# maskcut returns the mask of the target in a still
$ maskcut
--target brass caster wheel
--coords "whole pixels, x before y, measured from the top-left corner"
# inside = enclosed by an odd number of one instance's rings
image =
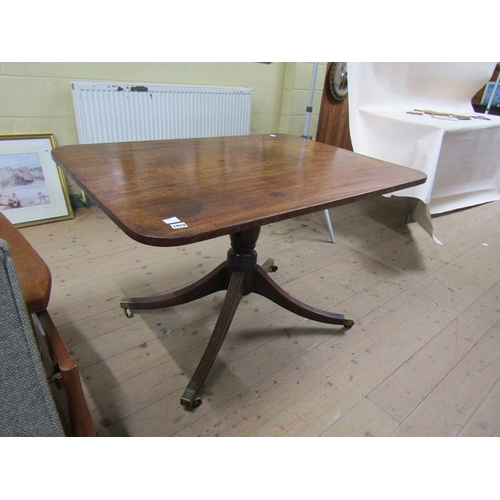
[[[191,410],[198,407],[202,404],[202,399],[197,396],[197,392],[191,389],[187,388],[184,392],[180,399],[180,404],[187,409]]]
[[[274,260],[273,258],[269,258],[263,265],[262,268],[267,272],[275,272],[278,270],[278,266],[274,265]]]
[[[354,320],[352,316],[350,315],[344,315],[344,321],[343,326],[346,328],[351,328],[354,324]]]
[[[120,307],[125,310],[124,311],[127,318],[132,318],[133,316],[132,310],[130,309],[128,300],[126,299],[122,299],[120,303]]]

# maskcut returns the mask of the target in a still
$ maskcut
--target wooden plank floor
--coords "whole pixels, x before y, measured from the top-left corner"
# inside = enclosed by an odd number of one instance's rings
[[[179,399],[202,354],[216,320],[224,293],[218,293],[195,302],[161,311],[138,312],[129,320],[118,305],[121,297],[150,295],[176,289],[197,279],[224,260],[229,244],[227,237],[177,248],[156,248],[138,244],[126,236],[98,208],[79,209],[74,220],[24,228],[23,233],[49,265],[53,276],[53,291],[49,311],[73,355],[78,359],[86,394],[99,436],[500,436],[500,201],[434,218],[435,232],[445,246],[439,246],[416,224],[404,224],[407,206],[404,199],[379,197],[330,210],[338,242],[331,244],[322,212],[263,227],[257,250],[260,263],[273,256],[279,268],[271,277],[293,295],[314,306],[355,316],[355,326],[349,330],[305,320],[254,294],[244,298],[202,394],[203,404],[192,413],[179,406]]]

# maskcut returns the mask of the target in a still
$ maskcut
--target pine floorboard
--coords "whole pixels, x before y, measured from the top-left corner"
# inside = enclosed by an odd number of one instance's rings
[[[381,197],[330,209],[338,242],[331,244],[322,211],[263,227],[257,249],[260,263],[273,256],[279,269],[271,277],[288,292],[313,306],[355,316],[355,325],[350,329],[309,322],[254,294],[243,299],[202,394],[203,404],[191,413],[180,406],[179,399],[205,349],[224,296],[220,292],[194,302],[164,310],[138,312],[128,319],[118,305],[121,297],[144,296],[175,290],[196,280],[224,260],[230,242],[226,237],[176,248],[159,248],[142,245],[128,238],[96,207],[78,209],[74,220],[29,227],[20,230],[52,269],[53,287],[49,311],[67,345],[79,363],[84,389],[99,437],[116,436],[324,436],[500,436],[500,201],[434,217],[435,234],[445,245],[438,245],[416,223],[406,224],[406,199]]]

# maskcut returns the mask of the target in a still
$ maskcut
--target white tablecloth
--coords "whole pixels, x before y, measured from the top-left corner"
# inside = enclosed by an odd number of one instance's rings
[[[500,116],[485,115],[489,120],[476,119],[455,121],[424,115],[407,114],[408,110],[421,109],[471,115],[475,115],[470,99],[489,79],[496,63],[349,63],[349,108],[350,130],[354,152],[424,171],[429,177],[425,184],[393,193],[395,195],[416,198],[424,204],[415,214],[417,221],[434,237],[431,215],[500,199]]]

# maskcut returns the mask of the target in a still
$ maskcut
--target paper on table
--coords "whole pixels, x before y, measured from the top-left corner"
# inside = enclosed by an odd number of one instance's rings
[[[171,224],[181,222],[178,218],[174,216],[163,220],[166,224]]]

